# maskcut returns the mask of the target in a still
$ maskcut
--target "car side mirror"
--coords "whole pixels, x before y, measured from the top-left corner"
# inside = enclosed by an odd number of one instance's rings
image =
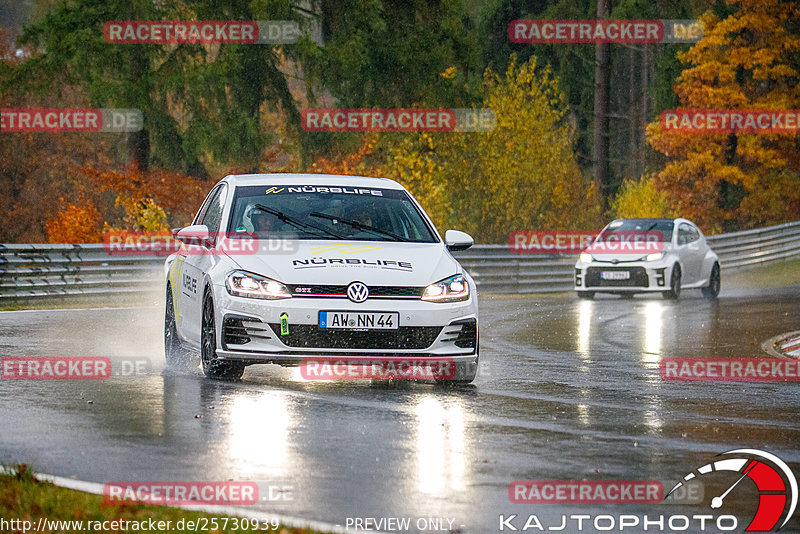
[[[175,239],[186,245],[201,245],[208,248],[213,245],[214,239],[209,234],[208,226],[200,224],[202,225],[192,225],[179,229],[174,233]]]
[[[453,251],[461,251],[470,248],[474,243],[474,239],[468,234],[464,232],[456,230],[447,230],[445,234],[445,243],[448,250]]]

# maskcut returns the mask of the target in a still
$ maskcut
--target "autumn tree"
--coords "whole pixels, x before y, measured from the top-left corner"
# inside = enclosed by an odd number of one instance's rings
[[[104,41],[103,26],[109,20],[295,20],[304,23],[308,19],[293,2],[241,2],[237,0],[166,2],[146,0],[72,0],[54,3],[35,24],[27,25],[18,42],[31,48],[32,57],[0,77],[0,87],[10,90],[33,90],[58,93],[61,87],[80,85],[86,91],[90,106],[97,107],[137,108],[143,113],[144,128],[128,135],[128,162],[144,170],[153,167],[203,178],[216,174],[219,169],[241,164],[256,169],[262,153],[275,138],[262,124],[262,112],[280,110],[283,120],[299,131],[299,115],[281,64],[292,49],[278,50],[279,46],[230,44],[214,45],[189,44],[167,45],[145,44],[111,44]]]
[[[60,202],[62,206],[59,212],[45,222],[49,243],[94,243],[102,241],[103,218],[90,199],[79,198],[77,203],[71,203],[61,197]]]
[[[473,234],[477,241],[485,243],[504,243],[511,231],[524,229],[593,228],[599,223],[599,210],[596,193],[589,179],[582,174],[575,160],[573,150],[574,131],[565,119],[568,111],[557,81],[547,68],[537,69],[536,57],[520,65],[513,56],[504,75],[500,76],[487,69],[485,74],[483,107],[492,108],[496,118],[496,127],[488,132],[425,133],[415,136],[387,134],[379,144],[388,152],[387,160],[380,168],[381,175],[396,179],[408,187],[442,229],[458,228]]]
[[[693,219],[708,230],[716,232],[795,220],[800,212],[800,145],[796,134],[764,133],[683,133],[672,130],[663,131],[657,122],[647,127],[648,143],[670,159],[664,169],[653,177],[655,186],[666,195],[677,213]],[[800,3],[775,0],[726,0],[738,10],[721,20],[710,12],[702,17],[706,36],[688,51],[678,56],[688,66],[677,79],[674,88],[683,109],[800,109]]]
[[[159,169],[141,170],[134,164],[123,170],[87,168],[79,169],[95,193],[113,195],[115,206],[125,211],[115,215],[110,209],[104,214],[107,226],[117,230],[129,230],[158,231],[165,230],[169,226],[182,226],[190,222],[215,180],[200,181],[188,176]]]

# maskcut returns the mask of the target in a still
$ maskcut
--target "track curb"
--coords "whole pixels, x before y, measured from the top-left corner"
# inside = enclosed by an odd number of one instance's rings
[[[791,340],[792,342],[796,341],[800,342],[800,330],[780,334],[769,339],[762,344],[762,348],[769,354],[777,357],[800,358],[800,353],[796,354],[787,354],[784,349],[786,347],[792,345],[787,345],[786,342]],[[797,349],[795,349],[789,352],[797,352]]]

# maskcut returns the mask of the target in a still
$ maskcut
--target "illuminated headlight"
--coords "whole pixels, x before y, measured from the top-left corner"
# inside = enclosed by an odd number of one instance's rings
[[[662,251],[660,252],[652,253],[644,257],[645,261],[657,261],[663,258],[664,256],[664,252]]]
[[[234,271],[227,276],[226,281],[226,287],[229,293],[236,296],[263,299],[278,299],[291,298],[291,294],[286,286],[282,283],[272,279],[243,271]]]
[[[586,263],[590,263],[594,260],[591,254],[584,252],[582,253],[581,253],[579,258],[581,262]]]
[[[422,300],[437,302],[450,302],[463,301],[469,299],[469,286],[463,275],[456,275],[425,287],[422,297]]]

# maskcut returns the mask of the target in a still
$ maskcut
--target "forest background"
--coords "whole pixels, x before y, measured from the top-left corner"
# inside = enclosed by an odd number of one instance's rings
[[[800,3],[775,0],[601,0],[613,19],[700,19],[705,37],[695,44],[608,44],[608,110],[603,123],[605,176],[599,184],[595,178],[595,44],[514,44],[508,38],[508,23],[515,19],[597,19],[597,0],[301,0],[181,0],[163,3],[150,0],[1,0],[0,5],[0,108],[137,108],[143,113],[144,129],[135,133],[0,133],[0,242],[99,242],[108,230],[160,231],[188,224],[211,186],[227,174],[249,172],[315,172],[391,177],[408,187],[441,229],[456,228],[472,233],[478,243],[504,243],[514,230],[597,229],[615,216],[687,216],[709,234],[793,221],[800,215],[800,134],[681,133],[660,130],[658,114],[667,109],[800,109]],[[105,43],[102,26],[108,20],[296,20],[304,34],[295,45],[125,45]],[[300,111],[311,107],[372,108],[492,108],[498,122],[491,132],[437,133],[310,133],[300,127]]]

